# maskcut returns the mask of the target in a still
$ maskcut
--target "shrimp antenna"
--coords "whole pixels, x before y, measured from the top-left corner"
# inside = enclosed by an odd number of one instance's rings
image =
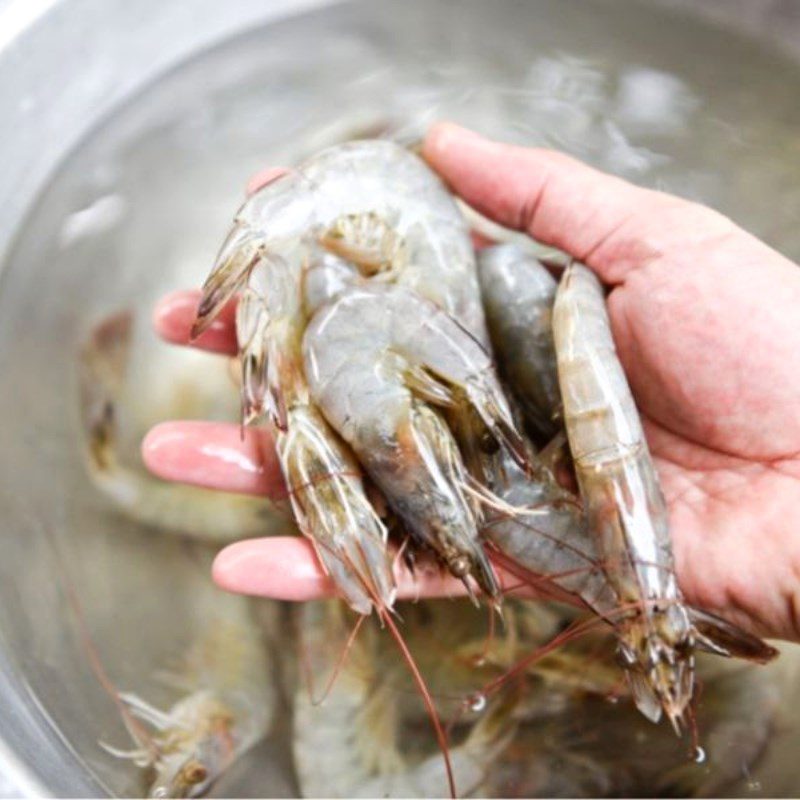
[[[159,755],[158,748],[144,726],[131,712],[121,693],[108,675],[103,664],[95,644],[87,628],[82,606],[75,590],[68,578],[62,578],[61,583],[69,604],[72,608],[76,618],[80,640],[88,658],[90,668],[98,680],[101,686],[114,703],[129,734],[139,748],[128,753],[99,742],[102,748],[113,755],[128,757],[147,754],[149,757],[146,763],[152,763]]]
[[[446,733],[442,725],[428,688],[411,653],[390,614],[384,609],[378,606],[379,613],[388,628],[402,655],[419,690],[432,724],[443,759],[451,798],[457,798],[457,792],[449,750],[449,745]]]
[[[304,670],[307,687],[311,701],[312,706],[318,706],[322,704],[328,696],[355,642],[358,633],[363,623],[367,617],[363,615],[358,615],[358,619],[354,625],[332,671],[331,675],[326,683],[321,695],[317,698],[315,692],[312,676],[306,665]]]
[[[444,762],[449,791],[452,798],[457,798],[457,792],[447,736],[426,683],[392,616],[392,610],[386,608],[374,587],[363,581],[363,586],[371,598],[382,624],[386,626],[398,647],[422,698],[433,727]],[[323,696],[318,702],[322,702],[330,691],[365,619],[366,615],[362,614],[351,632],[325,689]],[[310,681],[310,674],[306,670],[306,679],[314,705],[313,691]]]
[[[545,644],[535,649],[520,660],[502,675],[486,684],[482,690],[482,694],[487,695],[496,691],[515,677],[559,647],[589,632],[600,625],[606,622],[600,618],[596,617],[582,620],[577,620],[569,625],[565,630],[558,634]]]

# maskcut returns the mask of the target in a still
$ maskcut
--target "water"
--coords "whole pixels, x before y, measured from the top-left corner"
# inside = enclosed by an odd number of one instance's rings
[[[162,291],[201,283],[250,173],[268,164],[289,164],[305,153],[345,136],[390,128],[403,137],[414,137],[433,119],[447,117],[511,142],[556,146],[623,177],[712,204],[795,260],[800,259],[800,69],[766,48],[676,15],[624,2],[414,2],[401,4],[354,3],[290,20],[225,43],[166,76],[108,119],[63,163],[21,228],[0,282],[0,369],[9,388],[0,399],[2,485],[0,495],[6,531],[0,575],[0,626],[40,707],[94,777],[114,793],[140,792],[134,769],[103,754],[96,741],[126,742],[118,716],[86,664],[64,596],[65,579],[77,585],[88,625],[116,683],[159,701],[165,691],[152,674],[204,626],[192,605],[192,591],[206,578],[207,556],[184,543],[159,537],[117,517],[96,497],[83,474],[76,431],[74,358],[79,341],[97,315],[126,306],[137,314],[136,353],[130,375],[138,400],[126,421],[126,451],[135,459],[139,431],[166,414],[174,370],[202,368],[208,357],[169,350],[156,342],[148,327],[149,308]],[[295,791],[283,738],[276,736],[235,769],[217,788],[223,795]],[[779,768],[799,738],[787,719],[776,752],[732,790],[744,794],[796,792],[799,784]],[[218,416],[234,419],[234,402]]]

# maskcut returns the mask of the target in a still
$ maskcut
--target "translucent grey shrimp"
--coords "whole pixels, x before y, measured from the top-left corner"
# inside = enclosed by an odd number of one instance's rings
[[[271,604],[268,616],[262,613],[260,625],[252,618],[248,599],[209,589],[210,606],[206,619],[207,632],[195,641],[183,657],[162,679],[178,691],[179,697],[167,710],[158,709],[134,693],[120,693],[120,699],[132,714],[149,727],[146,738],[130,727],[138,748],[129,751],[102,745],[111,754],[132,760],[139,766],[152,772],[149,797],[200,797],[242,755],[267,734],[273,720],[276,696],[271,674],[272,666],[261,625],[265,622],[276,623],[277,606]]]
[[[398,605],[407,641],[428,684],[451,720],[451,760],[463,797],[636,795],[652,791],[701,795],[728,785],[741,769],[753,765],[768,744],[775,721],[779,689],[772,675],[745,667],[711,669],[711,663],[700,663],[706,693],[697,720],[704,735],[705,763],[690,761],[685,746],[662,729],[649,726],[630,709],[608,702],[609,695],[620,691],[620,667],[608,650],[597,647],[610,637],[599,631],[530,662],[505,689],[479,694],[488,679],[505,676],[534,648],[548,640],[568,619],[557,607],[508,600],[503,632],[488,642],[483,622],[464,600]],[[440,796],[444,783],[434,744],[418,726],[424,712],[411,691],[408,677],[378,626],[368,622],[342,662],[341,655],[351,622],[336,603],[307,604],[297,612],[302,661],[313,690],[301,682],[295,687],[292,747],[302,793],[311,796]]]
[[[366,615],[375,603],[389,609],[393,603],[395,590],[387,544],[387,531],[365,494],[361,469],[349,448],[332,429],[312,402],[302,362],[301,341],[306,322],[302,266],[297,253],[287,253],[287,257],[272,256],[248,274],[237,312],[237,334],[242,355],[244,420],[253,422],[266,413],[272,425],[276,447],[298,526],[315,544],[320,558],[353,608]]]
[[[596,537],[591,534],[579,500],[557,484],[541,465],[533,477],[518,470],[514,464],[506,462],[503,466],[503,480],[494,490],[497,496],[508,507],[489,510],[482,534],[496,552],[493,558],[510,572],[545,595],[552,594],[555,599],[566,599],[588,609],[606,621],[621,639],[621,646],[626,646],[631,612],[621,599],[601,555]],[[707,612],[685,606],[695,638],[695,647],[718,655],[764,663],[774,658],[778,652],[758,638]],[[626,662],[634,699],[648,718],[654,717],[651,703],[641,707],[640,667]]]
[[[486,335],[472,247],[465,221],[440,179],[420,158],[388,140],[368,140],[351,142],[325,149],[289,173],[264,186],[241,206],[212,276],[207,280],[199,314],[198,331],[209,316],[233,295],[256,262],[269,255],[287,259],[293,252],[307,265],[316,260],[313,251],[320,247],[356,265],[363,275],[400,284],[437,303],[485,343]]]
[[[469,405],[497,440],[517,455],[524,449],[488,354],[473,337],[437,306],[402,287],[373,285],[351,290],[316,314],[304,336],[305,369],[313,397],[333,426],[351,446],[410,533],[437,553],[454,575],[466,579],[470,574],[491,598],[499,591],[494,574],[478,541],[478,511],[464,488],[468,484],[458,447],[444,418],[433,406]]]
[[[635,701],[644,715],[656,721],[664,710],[677,729],[692,695],[694,680],[694,654],[696,646],[714,647],[712,640],[702,633],[684,602],[675,577],[666,506],[628,384],[614,348],[602,287],[594,274],[583,265],[573,264],[564,273],[555,298],[553,324],[560,386],[570,448],[591,534],[596,538],[598,553],[621,608],[630,610],[615,623],[621,656],[629,667],[628,675]],[[746,650],[753,639],[726,625],[723,653],[739,641]]]
[[[326,252],[355,263],[363,277],[399,283],[434,299],[480,336],[486,337],[473,254],[465,223],[439,178],[417,157],[389,141],[363,141],[329,148],[261,189],[241,207],[204,290],[193,334],[203,331],[233,293],[245,288],[236,316],[243,371],[243,418],[248,423],[267,413],[275,430],[279,455],[300,527],[317,545],[319,555],[355,609],[366,612],[374,600],[390,607],[395,592],[386,550],[386,531],[365,498],[356,461],[309,401],[298,347],[310,308],[302,296],[305,272]]]
[[[325,697],[313,696],[307,684],[299,683],[294,694],[293,753],[302,793],[306,796],[352,797],[441,797],[447,784],[435,741],[413,726],[423,720],[424,710],[415,700],[407,675],[385,635],[373,625],[361,631]],[[457,785],[466,797],[476,790],[499,752],[506,746],[516,726],[505,705],[494,703],[475,724],[471,719],[469,729],[458,744],[449,750]],[[331,679],[332,668],[348,635],[348,619],[342,615],[341,608],[329,603],[307,604],[298,611],[302,659],[317,696]],[[429,665],[441,666],[429,643],[440,635],[453,642],[453,624],[458,633],[479,637],[484,633],[475,622],[474,609],[463,602],[434,604],[432,609],[407,605],[400,614],[407,621],[404,627],[421,659],[421,670],[427,675]],[[448,692],[458,692],[453,683],[472,676],[453,659],[441,671]],[[412,737],[403,734],[408,730],[415,730]],[[420,618],[430,622],[420,625]]]
[[[532,255],[512,243],[484,248],[478,255],[478,271],[486,317],[492,344],[502,376],[507,381],[522,409],[527,423],[548,440],[561,428],[558,419],[561,404],[552,329],[552,310],[557,283],[545,267]]]
[[[589,534],[579,499],[558,485],[545,468],[538,469],[534,477],[524,473],[507,458],[502,463],[503,479],[492,489],[508,507],[488,511],[482,534],[498,550],[513,563],[507,565],[512,571],[519,566],[546,593],[549,586],[564,592],[600,616],[610,619],[619,603],[615,590],[610,584],[593,541]]]
[[[126,403],[125,371],[130,354],[133,318],[129,312],[120,312],[107,317],[93,327],[79,354],[78,372],[83,443],[89,476],[96,487],[113,502],[115,508],[134,520],[155,528],[217,543],[224,543],[249,536],[278,534],[291,530],[293,524],[264,499],[230,494],[164,482],[153,478],[141,466],[127,466],[119,452],[118,418]]]

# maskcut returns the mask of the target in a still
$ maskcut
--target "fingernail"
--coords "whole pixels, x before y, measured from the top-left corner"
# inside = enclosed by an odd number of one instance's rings
[[[289,170],[285,167],[268,167],[258,172],[249,179],[246,186],[246,194],[248,197],[278,178],[286,174]]]

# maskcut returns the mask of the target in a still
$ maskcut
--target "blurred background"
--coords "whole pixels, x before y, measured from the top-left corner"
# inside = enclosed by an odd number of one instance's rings
[[[800,258],[800,7],[798,0],[431,0],[324,2],[317,0],[191,0],[4,0],[0,13],[0,520],[0,796],[139,794],[138,769],[99,748],[99,740],[127,747],[124,723],[87,657],[87,634],[114,684],[164,703],[167,693],[155,673],[207,627],[209,549],[124,518],[94,489],[84,469],[76,367],[80,345],[97,318],[122,310],[132,315],[134,344],[126,381],[137,390],[120,424],[121,449],[136,467],[140,433],[172,413],[176,378],[211,369],[201,355],[175,352],[156,342],[147,322],[153,302],[163,292],[202,282],[250,173],[269,164],[288,164],[329,143],[379,133],[412,140],[435,119],[450,118],[504,140],[558,147],[612,173],[713,205],[796,261]],[[296,792],[284,731],[277,730],[229,773],[214,793],[228,796],[290,795]],[[800,730],[789,714],[777,722],[769,754],[730,791],[742,795],[794,795],[800,790],[795,763]],[[182,414],[236,419],[236,403],[218,404],[192,384],[198,402]],[[800,696],[797,677],[776,674],[790,709]]]

